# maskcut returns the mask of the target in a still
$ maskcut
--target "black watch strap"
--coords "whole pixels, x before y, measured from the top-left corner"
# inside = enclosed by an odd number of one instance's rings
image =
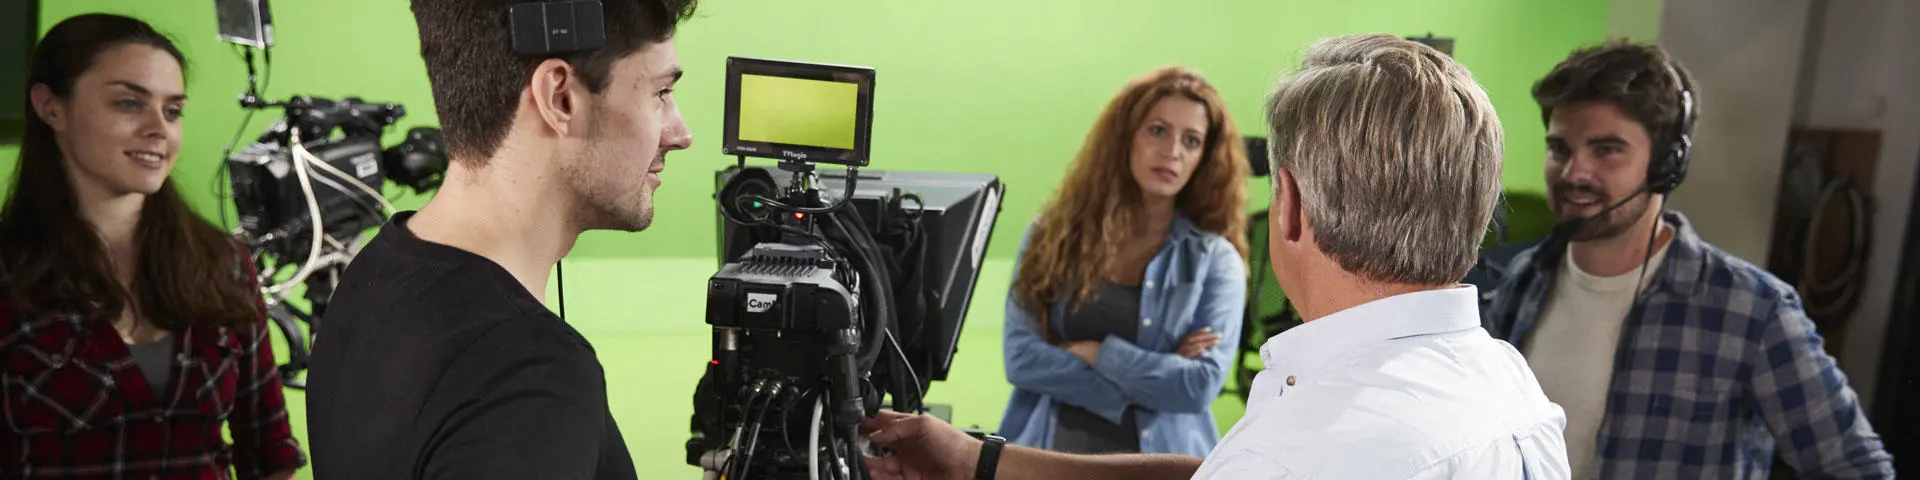
[[[981,437],[983,442],[973,478],[977,480],[993,480],[997,472],[999,457],[1006,441],[1003,437],[988,434]]]

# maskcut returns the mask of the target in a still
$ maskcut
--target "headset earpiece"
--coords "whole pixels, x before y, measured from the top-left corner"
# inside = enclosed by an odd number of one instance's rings
[[[1664,139],[1668,142],[1650,164],[1648,171],[1647,188],[1649,192],[1657,194],[1668,194],[1675,190],[1685,179],[1690,162],[1691,145],[1691,131],[1695,118],[1697,106],[1693,88],[1670,59],[1666,66],[1675,83],[1680,98],[1681,108],[1672,130]]]

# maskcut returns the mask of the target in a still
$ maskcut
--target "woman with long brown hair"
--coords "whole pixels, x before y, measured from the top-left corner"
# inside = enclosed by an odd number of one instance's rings
[[[1245,149],[1218,93],[1197,72],[1182,68],[1163,68],[1136,78],[1107,105],[1059,189],[1024,237],[1007,306],[1004,345],[1006,375],[1015,388],[999,431],[1014,444],[1071,452],[1137,452],[1207,455],[1219,437],[1209,406],[1220,392],[1238,342],[1246,292],[1247,251],[1244,180],[1249,176]]]
[[[117,15],[87,14],[60,21],[39,41],[30,64],[27,125],[19,154],[19,166],[0,215],[0,410],[0,478],[55,478],[288,478],[306,461],[291,435],[260,297],[245,252],[219,229],[191,211],[170,177],[181,142],[181,119],[185,106],[185,57],[170,40],[142,21]],[[235,445],[226,445],[221,427],[228,426]]]

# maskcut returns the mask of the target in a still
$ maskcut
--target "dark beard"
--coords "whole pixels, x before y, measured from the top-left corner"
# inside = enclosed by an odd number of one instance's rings
[[[1568,240],[1576,242],[1583,242],[1615,238],[1626,233],[1652,207],[1652,195],[1641,194],[1620,207],[1597,217],[1585,220],[1580,227]],[[1604,202],[1605,205],[1611,205],[1618,200]],[[1560,219],[1564,221],[1578,217]]]

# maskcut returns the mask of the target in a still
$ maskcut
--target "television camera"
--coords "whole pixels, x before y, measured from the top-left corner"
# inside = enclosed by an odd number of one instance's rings
[[[268,0],[214,0],[219,39],[241,48],[247,69],[248,87],[238,101],[247,114],[233,140],[237,144],[255,112],[277,109],[285,113],[251,144],[237,151],[228,144],[220,172],[228,178],[220,188],[231,187],[231,198],[239,217],[233,236],[249,248],[271,321],[287,339],[288,363],[278,367],[283,386],[305,388],[298,375],[307,368],[310,339],[342,272],[361,246],[367,230],[382,225],[395,210],[383,193],[386,179],[423,193],[437,189],[448,167],[444,141],[438,128],[420,127],[410,129],[401,143],[382,149],[381,136],[407,113],[400,104],[370,103],[351,96],[338,101],[301,95],[281,102],[261,99],[265,86],[256,84],[255,49],[265,53],[266,85],[271,85],[273,28]],[[304,286],[305,307],[287,300],[296,286]]]
[[[992,174],[860,171],[869,161],[874,72],[869,68],[729,57],[723,151],[737,157],[737,164],[716,173],[720,268],[708,281],[706,322],[713,326],[713,355],[697,388],[686,462],[729,478],[867,478],[856,426],[878,412],[885,398],[896,411],[920,412],[932,381],[946,379],[1005,186]],[[748,156],[778,159],[773,168],[745,164]],[[845,173],[816,171],[819,163],[844,165]]]
[[[297,375],[306,368],[309,342],[299,324],[306,323],[308,332],[314,331],[341,273],[359,250],[368,229],[382,225],[395,210],[382,191],[388,178],[421,194],[438,188],[447,166],[443,140],[438,128],[414,127],[399,144],[383,149],[380,143],[382,134],[406,113],[401,104],[370,103],[351,97],[339,101],[303,96],[282,102],[268,102],[247,94],[240,103],[247,109],[281,109],[286,113],[252,144],[231,154],[225,161],[239,222],[234,235],[250,248],[271,319],[288,339],[289,362],[279,368],[283,383],[290,388],[304,388]],[[304,285],[307,308],[286,301],[294,286]],[[274,281],[289,268],[293,273],[283,281]]]

